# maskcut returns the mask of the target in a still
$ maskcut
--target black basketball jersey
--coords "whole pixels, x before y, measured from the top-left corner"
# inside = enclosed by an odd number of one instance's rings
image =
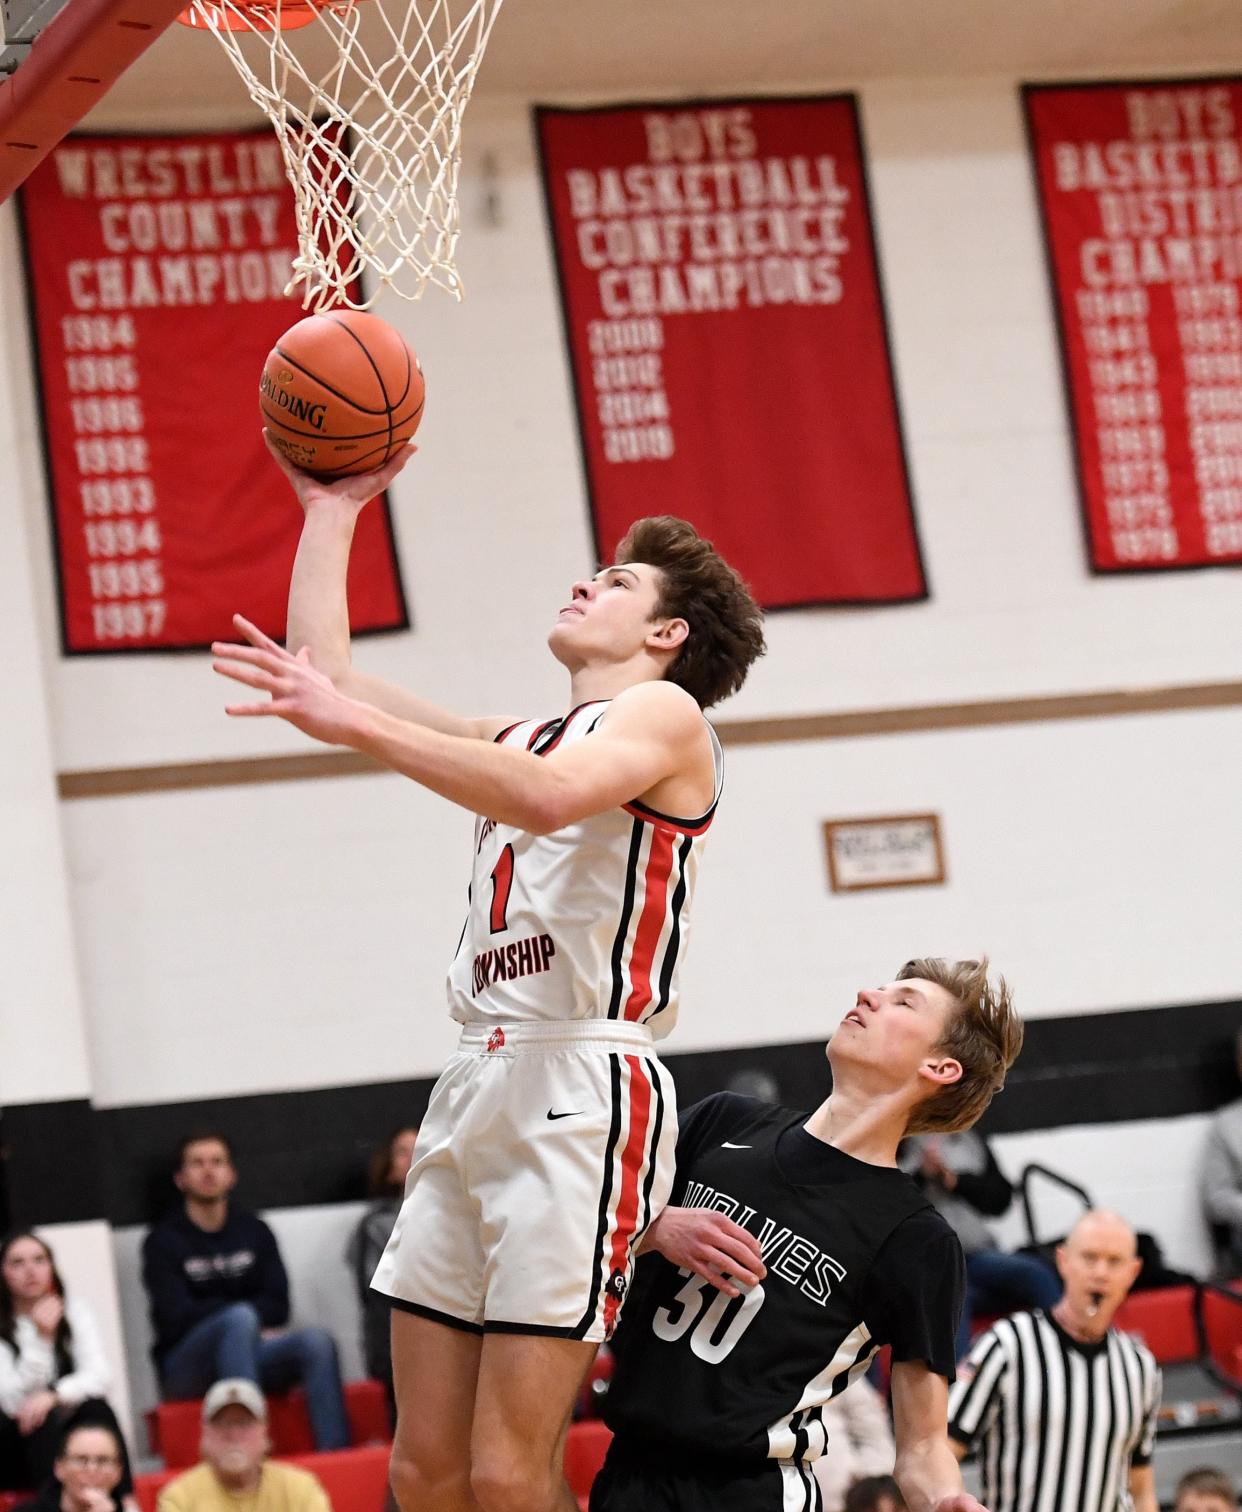
[[[673,1203],[722,1211],[761,1240],[767,1274],[762,1282],[735,1299],[656,1254],[642,1259],[614,1346],[617,1360],[604,1414],[623,1445],[640,1452],[716,1460],[816,1459],[825,1448],[822,1406],[865,1370],[882,1344],[893,1344],[894,1359],[922,1358],[936,1371],[952,1379],[955,1334],[964,1288],[964,1263],[957,1237],[903,1172],[858,1161],[810,1135],[803,1126],[809,1115],[722,1093],[683,1114]]]

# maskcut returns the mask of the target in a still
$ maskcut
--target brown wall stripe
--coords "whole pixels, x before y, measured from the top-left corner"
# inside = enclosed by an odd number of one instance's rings
[[[815,741],[1077,719],[1235,707],[1242,707],[1242,681],[1122,690],[743,720],[722,720],[716,725],[723,744],[735,747],[801,741]],[[377,774],[386,770],[368,757],[349,751],[326,750],[300,755],[63,772],[58,777],[59,794],[67,800]]]

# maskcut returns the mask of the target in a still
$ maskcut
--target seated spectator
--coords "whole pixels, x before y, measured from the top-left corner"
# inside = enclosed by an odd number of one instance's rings
[[[1238,1512],[1239,1504],[1235,1487],[1230,1478],[1220,1471],[1208,1467],[1189,1472],[1182,1477],[1176,1487],[1173,1512]]]
[[[391,1404],[393,1400],[390,1300],[371,1290],[370,1282],[393,1229],[401,1205],[419,1131],[416,1125],[394,1131],[375,1151],[370,1162],[368,1192],[373,1200],[351,1237],[346,1254],[357,1288],[363,1316],[363,1354],[368,1375],[385,1383]]]
[[[827,1449],[811,1466],[820,1487],[824,1512],[843,1512],[849,1489],[860,1480],[891,1478],[895,1463],[895,1445],[885,1401],[868,1380],[863,1376],[822,1407],[822,1415],[827,1438]]]
[[[158,1512],[308,1512],[333,1512],[321,1483],[307,1470],[266,1459],[270,1449],[264,1396],[249,1379],[218,1380],[203,1400],[202,1463],[169,1482],[158,1496]]]
[[[896,1480],[892,1475],[878,1475],[865,1478],[855,1483],[846,1494],[843,1512],[905,1512],[906,1503]]]
[[[274,1392],[300,1385],[304,1388],[316,1449],[329,1450],[346,1447],[349,1438],[335,1342],[322,1328],[289,1329],[289,1281],[270,1227],[255,1215],[232,1207],[229,1198],[238,1178],[225,1137],[214,1133],[191,1136],[182,1142],[174,1179],[184,1201],[150,1230],[143,1247],[143,1278],[149,1297],[155,1337],[153,1356],[165,1400],[201,1397],[218,1379],[242,1377]]]
[[[54,1460],[67,1428],[76,1422],[98,1424],[120,1436],[119,1425],[105,1398],[112,1379],[98,1329],[88,1306],[78,1297],[68,1298],[48,1244],[27,1230],[9,1236],[0,1247],[0,1489],[23,1489],[40,1486],[52,1477]],[[122,1495],[132,1491],[132,1480],[122,1443]]]
[[[1201,1196],[1207,1218],[1217,1242],[1219,1271],[1230,1278],[1242,1273],[1242,1097],[1217,1110],[1211,1123],[1202,1165],[1200,1183]],[[1242,1031],[1239,1031],[1235,1044],[1238,1078],[1242,1081]]]
[[[957,1133],[916,1136],[903,1143],[899,1164],[922,1184],[929,1200],[956,1232],[966,1259],[967,1291],[956,1342],[959,1360],[969,1351],[972,1319],[982,1315],[1051,1308],[1062,1293],[1061,1282],[1052,1267],[1034,1256],[1002,1252],[986,1220],[1003,1215],[1012,1200],[1013,1188],[1001,1171],[986,1140],[975,1129]]]
[[[54,1460],[53,1472],[34,1499],[19,1505],[15,1512],[119,1512],[137,1505],[123,1496],[121,1484],[126,1461],[124,1442],[113,1427],[101,1422],[74,1424],[64,1433]]]

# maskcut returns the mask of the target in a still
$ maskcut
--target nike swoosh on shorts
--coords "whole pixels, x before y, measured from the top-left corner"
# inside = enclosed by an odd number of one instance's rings
[[[748,1144],[738,1144],[726,1141],[722,1143],[721,1148],[730,1149],[749,1149],[753,1147]]]
[[[558,1113],[549,1108],[546,1116],[548,1121],[552,1121],[572,1116],[579,1116],[582,1110],[572,1110]]]

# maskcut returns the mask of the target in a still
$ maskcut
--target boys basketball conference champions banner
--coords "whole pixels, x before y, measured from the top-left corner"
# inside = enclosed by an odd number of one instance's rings
[[[235,636],[230,615],[240,610],[278,638],[284,634],[288,583],[302,518],[292,490],[263,445],[257,386],[265,358],[279,336],[305,312],[283,293],[297,248],[293,198],[275,139],[267,132],[190,137],[71,136],[38,167],[20,191],[58,557],[63,644],[66,654],[196,647]],[[348,580],[354,630],[403,629],[408,623],[386,500],[376,500],[361,514]]]
[[[1179,568],[1242,561],[1242,82],[1218,80],[1027,87],[1024,95],[1057,308],[1091,565],[1098,572]]]
[[[892,377],[854,99],[748,100],[535,112],[558,266],[597,548],[604,562],[635,518],[665,512],[690,518],[747,578],[765,608],[910,600],[926,597]]]

